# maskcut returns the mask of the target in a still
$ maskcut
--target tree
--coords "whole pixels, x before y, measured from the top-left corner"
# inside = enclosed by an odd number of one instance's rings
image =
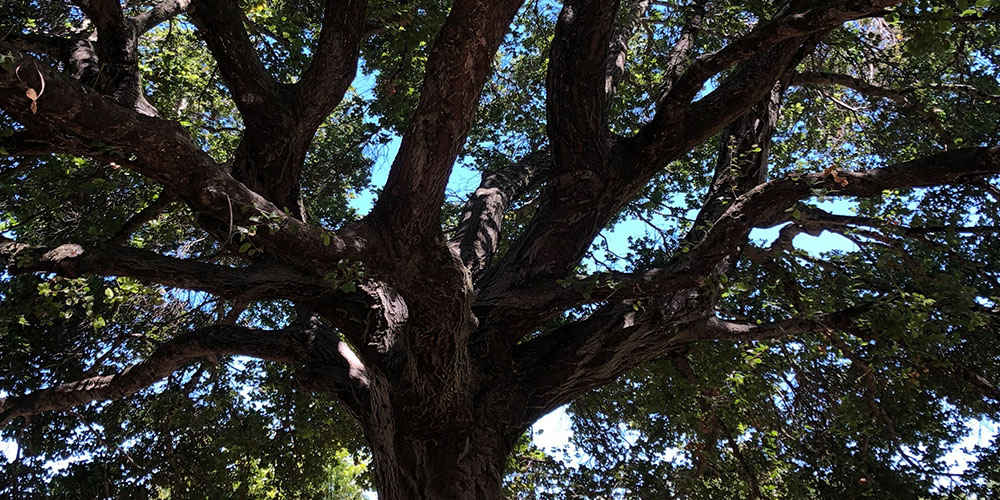
[[[991,2],[855,0],[766,2],[613,0],[520,1],[208,0],[34,2],[10,0],[0,9],[0,171],[2,198],[1,421],[22,455],[3,472],[8,496],[320,497],[359,480],[388,500],[557,495],[720,498],[931,497],[996,491],[998,451],[972,449],[973,465],[947,482],[943,456],[963,437],[967,420],[1000,417],[997,232],[1000,119],[1000,36]],[[540,416],[573,401],[577,438],[597,458],[578,468],[559,468],[525,442],[525,432]],[[374,156],[398,135],[398,151],[372,210],[361,217],[348,202],[368,182]],[[846,236],[858,249],[815,254],[792,245],[795,236],[825,231]],[[449,196],[448,181],[455,168],[481,170],[481,185],[464,201]],[[602,231],[627,221],[649,227],[618,256]],[[750,231],[782,224],[777,240],[762,243]],[[371,456],[368,477],[349,464],[351,453]],[[45,473],[47,461],[76,460],[62,473]]]

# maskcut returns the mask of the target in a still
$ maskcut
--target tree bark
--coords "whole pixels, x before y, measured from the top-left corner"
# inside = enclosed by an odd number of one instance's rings
[[[502,498],[502,478],[509,448],[502,443],[489,439],[491,429],[451,427],[437,435],[422,430],[421,434],[413,434],[396,429],[386,429],[368,434],[374,460],[374,480],[380,500],[496,500]]]
[[[374,481],[380,500],[494,500],[502,498],[502,482],[507,457],[515,441],[524,429],[509,424],[515,404],[499,404],[498,394],[512,394],[502,389],[509,386],[495,381],[478,394],[488,394],[489,402],[484,403],[481,397],[469,397],[457,401],[450,398],[431,400],[418,396],[398,382],[389,382],[385,377],[375,377],[370,387],[370,404],[361,422],[373,456]]]

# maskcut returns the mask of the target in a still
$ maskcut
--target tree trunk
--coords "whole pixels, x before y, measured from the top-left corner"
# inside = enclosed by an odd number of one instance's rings
[[[451,398],[446,396],[429,398],[416,395],[408,384],[386,384],[384,379],[375,379],[372,385],[370,404],[361,422],[373,456],[373,478],[380,500],[497,500],[502,498],[502,483],[507,457],[523,430],[521,426],[511,424],[512,416],[510,410],[518,405],[497,396],[496,389],[505,385],[497,380],[485,391],[469,391],[467,396]]]
[[[496,439],[496,432],[476,425],[444,424],[432,429],[422,429],[417,433],[399,426],[370,432],[368,438],[373,453],[374,481],[380,500],[499,500],[502,496],[502,482],[509,446],[501,439]]]

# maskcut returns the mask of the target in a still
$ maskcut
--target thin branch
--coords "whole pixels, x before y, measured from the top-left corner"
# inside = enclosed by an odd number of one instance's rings
[[[744,342],[749,341],[765,341],[786,338],[811,332],[817,332],[846,327],[871,308],[871,304],[860,305],[832,313],[817,314],[807,318],[793,318],[760,324],[736,322],[723,320],[714,316],[708,319],[701,330],[693,330],[686,334],[694,336],[689,340],[720,340]]]
[[[57,148],[48,141],[23,132],[17,132],[7,137],[0,138],[0,152],[7,156],[44,156],[56,152]]]
[[[842,0],[820,5],[798,12],[781,11],[775,18],[754,28],[749,34],[734,41],[722,49],[698,57],[680,77],[663,99],[665,103],[686,104],[692,99],[710,77],[772,47],[786,40],[805,37],[811,34],[828,30],[850,20],[857,19],[901,2],[897,0],[879,0],[872,2],[853,0]]]
[[[880,195],[885,189],[901,189],[951,184],[1000,173],[1000,148],[994,147],[957,149],[881,168],[859,171],[839,171],[837,176],[824,172],[800,176],[794,175],[763,184],[737,199],[714,224],[701,243],[682,258],[691,271],[698,269],[708,270],[701,264],[715,262],[713,256],[730,252],[732,238],[746,233],[750,227],[768,227],[787,219],[787,209],[799,201],[812,196],[815,189],[826,189],[831,194],[837,196],[870,197]]]
[[[12,49],[24,52],[28,52],[47,55],[56,59],[61,59],[71,43],[71,40],[61,37],[43,34],[29,33],[12,33],[4,37],[0,37],[0,41],[8,43]]]
[[[654,97],[658,108],[663,102],[683,73],[683,65],[690,57],[695,47],[695,43],[700,32],[702,23],[706,16],[706,8],[707,0],[694,0],[688,9],[688,15],[676,41],[668,54],[666,59],[664,80]]]
[[[896,91],[868,83],[863,80],[846,75],[820,72],[804,72],[793,75],[791,79],[791,85],[836,85],[852,89],[866,96],[889,99],[905,111],[911,112],[926,120],[932,126],[946,148],[954,143],[952,135],[945,128],[936,114],[913,102],[907,95],[906,91]]]
[[[635,32],[640,26],[651,4],[651,0],[629,0],[626,5],[626,14],[622,23],[617,24],[612,33],[608,55],[606,59],[605,94],[605,105],[610,107],[615,91],[625,75],[625,69],[629,48],[629,42]]]
[[[191,4],[191,0],[164,0],[155,5],[152,9],[142,12],[133,18],[133,22],[136,26],[139,34],[146,33],[158,25],[179,15],[187,11]]]
[[[110,243],[116,245],[123,245],[130,239],[133,234],[141,229],[144,225],[160,216],[176,199],[167,193],[160,193],[160,195],[151,203],[135,214],[123,224],[121,228],[109,239]]]
[[[980,374],[969,368],[961,366],[954,369],[955,374],[961,379],[965,381],[974,387],[982,393],[984,397],[989,399],[996,403],[1000,403],[1000,389],[996,384],[992,383]]]

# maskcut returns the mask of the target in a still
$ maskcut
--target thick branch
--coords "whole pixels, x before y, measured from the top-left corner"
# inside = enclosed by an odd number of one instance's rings
[[[364,34],[367,4],[366,0],[327,0],[325,7],[321,33],[310,65],[296,85],[294,102],[299,115],[303,117],[309,128],[315,128],[328,116],[342,99],[354,78],[357,68],[360,43]]]
[[[560,170],[593,168],[606,160],[610,151],[609,134],[606,124],[607,118],[606,100],[608,96],[607,81],[607,61],[613,26],[619,7],[619,0],[569,0],[564,3],[556,25],[547,72],[546,93],[547,128],[555,166]]]
[[[464,207],[457,230],[452,240],[452,246],[457,248],[464,263],[474,275],[487,266],[498,246],[505,212],[512,202],[539,184],[552,169],[550,156],[547,150],[541,150],[527,155],[519,161],[498,171],[484,173],[481,183]]]
[[[33,113],[25,93],[27,88],[41,89],[38,75],[31,74],[22,80],[12,72],[0,71],[0,107],[38,137],[51,138],[53,143],[96,143],[94,151],[70,150],[74,153],[100,157],[141,173],[157,181],[200,213],[208,216],[224,227],[253,225],[249,217],[265,217],[266,229],[258,232],[254,240],[265,249],[316,272],[325,273],[342,257],[359,258],[365,240],[348,228],[336,233],[325,233],[286,214],[277,206],[235,179],[192,142],[187,131],[177,123],[142,115],[120,106],[110,99],[94,94],[78,83],[61,77],[35,59],[24,55],[15,65],[38,69],[46,89],[37,101],[37,113]]]
[[[244,23],[247,18],[235,0],[206,1],[193,1],[190,14],[211,52],[244,120],[245,129],[239,146],[232,159],[232,173],[236,179],[297,218],[304,218],[299,186],[302,165],[316,130],[342,98],[355,74],[365,7],[364,0],[349,1],[345,4],[331,0],[325,11],[322,31],[310,66],[296,86],[287,86],[278,82],[262,62],[248,36]]]
[[[97,28],[98,35],[96,64],[89,64],[89,71],[97,74],[90,75],[96,80],[96,88],[105,94],[112,95],[118,102],[139,112],[151,116],[156,116],[157,112],[146,99],[140,80],[138,62],[138,31],[133,21],[125,16],[119,0],[92,0],[81,3],[81,7]]]
[[[713,302],[713,293],[697,281],[697,277],[710,275],[719,263],[732,254],[735,242],[741,242],[754,225],[769,225],[785,216],[785,210],[801,199],[808,198],[816,187],[839,191],[834,194],[853,196],[877,196],[887,189],[922,187],[966,181],[970,178],[1000,173],[1000,148],[974,148],[952,151],[880,169],[840,174],[849,180],[846,186],[838,185],[831,176],[820,173],[799,177],[789,177],[761,185],[735,200],[731,207],[717,220],[698,245],[668,266],[658,278],[672,277],[677,280],[670,289],[660,290],[642,306],[630,301],[606,306],[586,320],[559,328],[515,347],[514,354],[526,382],[534,380],[548,380],[549,388],[536,389],[540,411],[550,409],[589,388],[609,380],[633,366],[630,359],[649,360],[682,343],[704,337],[728,338],[732,336],[772,336],[793,328],[791,323],[779,324],[780,328],[761,329],[720,327],[720,323],[709,322],[676,337],[669,332],[697,320],[698,311],[707,311]],[[623,282],[629,282],[641,276],[623,277]],[[694,283],[681,281],[680,277],[695,279]],[[608,300],[619,300],[617,296],[609,293]],[[681,311],[696,318],[677,316]]]
[[[517,346],[514,352],[515,370],[528,396],[526,419],[538,418],[546,412],[570,401],[586,391],[609,382],[631,369],[653,359],[681,350],[695,341],[757,341],[783,338],[810,332],[849,327],[867,308],[863,306],[806,318],[793,318],[757,325],[746,324],[718,319],[713,313],[691,306],[701,304],[695,292],[689,291],[665,300],[632,307],[634,303],[626,302],[606,306],[586,319],[562,326]]]
[[[320,278],[303,275],[279,266],[255,266],[247,268],[233,268],[164,256],[148,251],[129,247],[68,244],[52,247],[36,247],[18,243],[0,235],[0,262],[11,274],[44,272],[67,277],[76,277],[86,274],[96,274],[106,276],[126,276],[147,283],[207,292],[227,298],[266,298],[311,299],[329,290]]]
[[[468,134],[479,97],[490,71],[494,56],[522,0],[456,0],[430,52],[417,106],[403,135],[399,151],[393,163],[384,190],[368,218],[384,225],[404,249],[440,233],[440,214],[445,188],[455,159]]]
[[[242,21],[243,14],[236,0],[194,0],[189,7],[189,14],[218,64],[220,73],[230,90],[247,127],[265,127],[269,123],[280,122],[286,110],[282,88],[263,64],[250,41]]]
[[[93,401],[122,399],[148,387],[199,357],[225,355],[241,355],[279,362],[309,362],[313,359],[322,361],[322,368],[328,376],[327,382],[335,380],[337,391],[349,393],[349,400],[363,401],[357,396],[367,390],[368,381],[364,369],[346,346],[340,346],[334,335],[328,333],[321,343],[315,329],[290,328],[283,330],[269,331],[224,325],[217,325],[196,330],[176,337],[159,346],[150,357],[113,375],[98,376],[37,391],[27,395],[0,399],[0,428],[15,418],[50,411],[62,411]],[[312,353],[320,343],[324,344],[319,355]]]
[[[777,123],[781,101],[786,87],[787,70],[784,77],[775,83],[768,94],[743,115],[724,129],[721,134],[713,180],[705,201],[695,220],[693,228],[684,236],[684,244],[697,243],[710,226],[730,205],[735,198],[766,181],[772,138]],[[797,64],[807,51],[801,49],[797,56],[787,64],[789,68]]]
[[[642,174],[627,175],[620,171],[617,163],[612,162],[597,174],[556,177],[547,185],[536,215],[523,234],[499,263],[483,280],[482,302],[501,303],[506,296],[537,286],[536,281],[548,281],[565,277],[588,249],[593,239],[630,198],[642,187],[655,172],[647,167]],[[777,115],[777,100],[782,88],[775,89],[774,82],[792,62],[799,49],[797,41],[766,53],[745,64],[736,72],[727,104],[730,108],[723,115],[696,119],[726,119],[726,114],[749,108],[739,98],[754,99],[748,103],[753,106],[771,91],[777,91],[773,99],[764,99],[758,111],[747,115],[731,134],[749,135],[731,140],[727,134],[723,151],[729,154],[720,160],[719,170],[725,175],[718,178],[705,217],[718,214],[725,206],[726,196],[739,194],[760,182],[765,172],[766,151]],[[626,162],[650,162],[633,149],[628,140],[618,147]],[[757,147],[757,153],[747,154],[740,165],[732,165],[731,159],[740,151],[730,152],[729,147],[740,147],[745,153]],[[707,138],[699,136],[675,150],[674,155],[679,155]],[[683,140],[684,129],[669,135],[671,140]],[[509,316],[501,309],[497,309],[497,318]],[[542,303],[539,310],[546,316],[548,306]],[[750,86],[736,89],[741,83]],[[734,170],[740,173],[732,180]],[[749,87],[754,92],[746,96]]]

